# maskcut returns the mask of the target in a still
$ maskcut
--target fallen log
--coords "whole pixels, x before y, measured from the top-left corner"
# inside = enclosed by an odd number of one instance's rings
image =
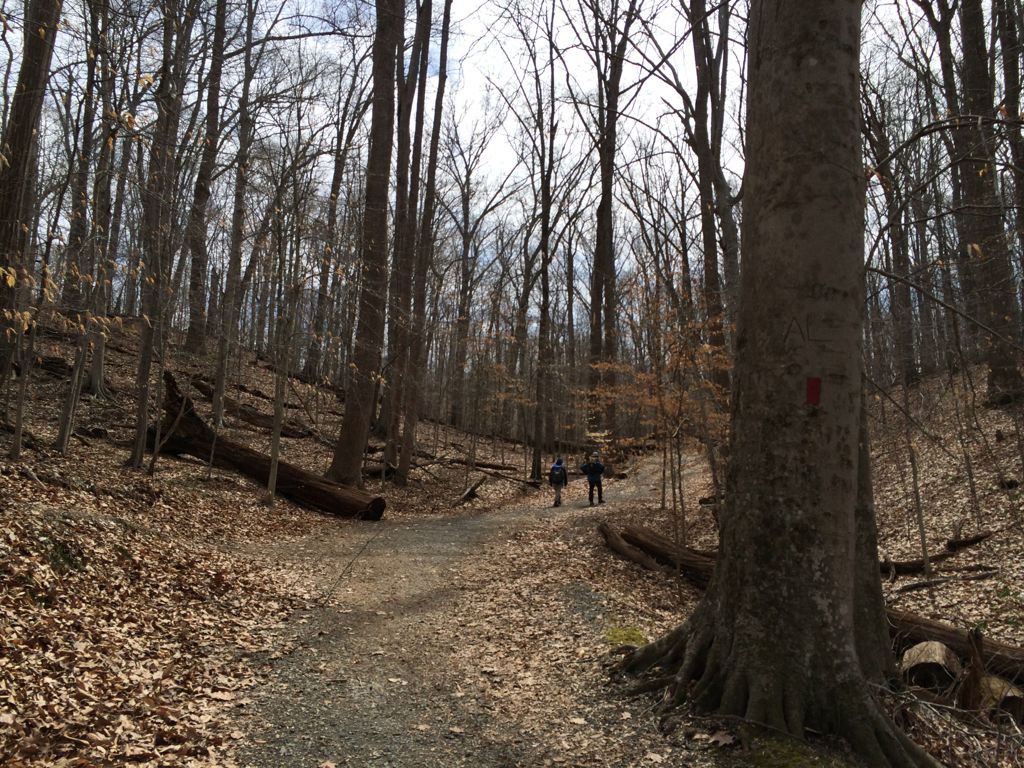
[[[681,573],[698,588],[704,589],[709,582],[714,568],[715,557],[683,546],[677,546],[669,539],[641,526],[629,526],[621,534],[625,541],[642,550],[649,553],[658,561]]]
[[[904,652],[900,661],[900,670],[906,680],[913,686],[928,689],[937,694],[948,691],[962,673],[962,665],[958,656],[945,644],[935,641],[928,641],[912,646]]]
[[[642,550],[626,542],[621,535],[605,522],[599,524],[598,529],[604,538],[609,548],[621,555],[626,559],[637,563],[646,569],[657,572],[669,572],[669,568],[659,562]]]
[[[952,582],[956,582],[975,581],[987,579],[996,575],[997,571],[995,568],[984,572],[966,576],[957,577],[949,576],[923,580],[904,585],[898,588],[895,592],[903,593],[940,586]]]
[[[455,456],[441,456],[422,449],[415,449],[414,456],[422,458],[434,463],[451,465],[468,466],[472,469],[489,470],[496,472],[514,472],[519,469],[514,466],[485,461],[472,461],[468,459]],[[366,454],[371,455],[383,452],[384,444],[369,442],[365,450]]]
[[[22,446],[28,449],[38,451],[45,450],[45,442],[36,436],[26,428],[22,428]],[[16,425],[4,421],[0,421],[0,431],[8,433],[12,435],[16,434]]]
[[[948,646],[961,657],[968,657],[970,653],[970,641],[967,632],[924,617],[890,608],[887,612],[890,625],[890,632],[894,639],[898,651],[912,645],[931,640],[940,642]],[[982,654],[986,669],[1016,682],[1024,682],[1024,648],[1004,644],[985,638]]]
[[[985,531],[974,535],[961,538],[957,537],[948,539],[945,545],[945,550],[929,557],[929,564],[934,565],[957,555],[965,549],[985,541],[994,535],[996,531]],[[891,576],[896,575],[916,575],[927,572],[923,557],[915,560],[903,561],[894,561],[884,560],[880,561],[880,567],[883,574]]]
[[[638,547],[650,553],[661,562],[679,571],[698,586],[706,584],[705,572],[709,573],[717,556],[716,551],[701,551],[686,547],[678,547],[670,539],[642,526],[629,526],[623,532],[623,537]],[[923,571],[923,559],[913,561],[887,561],[880,564],[882,572],[887,574],[894,570],[898,574],[915,574]],[[956,551],[939,553],[929,560],[933,564],[953,556],[966,546],[983,541],[990,537],[992,533],[987,533],[957,541],[969,542],[958,547]]]
[[[541,486],[540,481],[528,479],[524,479],[512,476],[508,476],[492,470],[480,468],[478,464],[475,469],[480,472],[488,476],[501,480],[512,483],[524,485],[538,490]]]
[[[977,534],[966,537],[957,537],[948,539],[945,545],[946,552],[955,552],[985,541],[994,535],[997,531],[984,531]]]
[[[60,356],[35,356],[32,361],[32,367],[40,370],[52,376],[59,378],[66,378],[71,376],[73,369],[73,365]],[[11,367],[16,376],[21,376],[21,365],[17,362],[12,362]]]
[[[483,475],[470,486],[454,501],[453,506],[457,506],[467,502],[477,497],[477,491],[488,478],[484,475]]]
[[[880,560],[880,569],[882,574],[892,577],[896,575],[917,575],[925,572],[925,566],[923,557],[918,559],[905,561],[893,561],[886,559]],[[945,560],[955,556],[958,552],[941,552],[933,555],[929,559],[929,564],[933,566]]]
[[[472,468],[485,469],[502,472],[513,472],[517,471],[517,467],[498,463],[476,460],[472,461],[468,459],[451,456],[440,456],[424,450],[416,449],[413,454],[418,457],[450,464],[461,465],[468,466]]]
[[[344,402],[345,396],[345,389],[340,386],[325,379],[308,377],[301,371],[292,371],[287,375],[290,379],[328,391],[334,394],[339,402]],[[277,369],[273,362],[266,361],[257,356],[250,364],[255,367],[258,367],[276,374]]]
[[[257,398],[273,403],[274,397],[255,387],[250,387],[242,383],[236,383],[232,385],[234,389]],[[302,406],[286,400],[283,404],[285,409],[294,410],[301,410]]]
[[[182,395],[172,374],[164,371],[165,395],[161,452],[171,455],[188,455],[204,461],[211,460],[214,466],[238,472],[262,484],[267,484],[271,466],[271,457],[219,436],[215,436],[213,431],[197,414],[191,399]],[[276,492],[304,507],[342,516],[368,520],[380,520],[386,507],[386,500],[355,488],[339,484],[304,470],[285,461],[278,461]]]
[[[980,709],[991,717],[999,713],[1007,713],[1018,726],[1024,723],[1024,692],[1007,681],[995,676],[987,675],[980,680]]]
[[[274,416],[263,413],[253,407],[238,401],[226,395],[223,399],[225,412],[229,415],[253,426],[272,431],[274,427]],[[286,418],[281,425],[281,437],[302,439],[314,436],[314,431],[308,426],[301,422]],[[208,400],[212,401],[214,394],[214,388],[201,379],[195,379],[191,382],[193,387]]]
[[[691,583],[702,589],[710,582],[715,562],[714,558],[686,547],[677,547],[667,538],[641,526],[631,526],[622,531],[622,538],[657,561],[671,566]],[[947,645],[962,657],[967,657],[970,652],[969,632],[920,616],[887,607],[886,611],[897,654],[914,645],[928,641],[936,641]],[[987,670],[1018,683],[1024,683],[1024,648],[986,640],[982,656]],[[645,565],[624,552],[616,551],[640,564]]]

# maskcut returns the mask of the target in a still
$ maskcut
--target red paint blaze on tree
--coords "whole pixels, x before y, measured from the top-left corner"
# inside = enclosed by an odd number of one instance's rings
[[[820,405],[821,397],[821,377],[808,377],[806,383],[806,400],[807,404],[816,406]]]
[[[864,183],[859,114],[859,48],[861,4],[858,0],[754,0],[750,16],[747,139],[742,240],[744,270],[738,311],[730,458],[720,535],[720,555],[707,592],[688,621],[665,637],[634,652],[624,663],[625,671],[666,670],[674,674],[672,705],[689,700],[699,709],[739,717],[802,738],[807,728],[845,738],[868,765],[889,768],[937,764],[895,727],[872,697],[873,684],[882,685],[893,666],[880,583],[866,428],[862,413],[861,370],[862,314],[865,297],[863,263]],[[821,331],[795,338],[786,329],[800,320]],[[822,398],[821,381],[829,381],[828,397]]]

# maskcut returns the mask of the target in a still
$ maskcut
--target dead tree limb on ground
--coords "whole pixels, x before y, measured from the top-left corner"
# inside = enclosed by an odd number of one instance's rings
[[[986,531],[974,535],[962,538],[952,538],[947,540],[944,551],[931,556],[928,561],[931,566],[957,555],[961,552],[992,537],[997,532],[993,531]],[[923,557],[915,560],[903,561],[897,561],[881,560],[880,565],[882,574],[892,577],[896,575],[915,575],[925,573],[926,569]]]
[[[467,502],[477,497],[477,492],[481,485],[486,481],[487,475],[483,475],[470,486],[454,501],[453,506],[457,506]]]
[[[271,461],[269,456],[214,434],[213,430],[198,416],[190,399],[182,395],[172,374],[165,371],[164,427],[166,439],[160,452],[170,455],[189,455],[204,461],[211,460],[214,466],[236,471],[262,484],[266,483],[269,477]],[[341,516],[369,520],[380,520],[387,504],[382,497],[374,496],[356,488],[339,484],[280,460],[278,464],[276,491],[301,506]]]
[[[639,564],[646,569],[657,572],[669,572],[671,568],[660,563],[647,553],[624,540],[624,538],[607,523],[603,522],[598,525],[598,530],[603,536],[608,547],[628,560]]]
[[[264,414],[257,409],[232,398],[225,396],[223,400],[226,413],[231,416],[253,426],[272,431],[274,427],[274,419],[273,415]],[[281,426],[281,437],[302,439],[314,436],[314,431],[307,425],[297,420],[285,419]],[[195,378],[192,383],[193,387],[208,400],[212,400],[215,390],[206,382]]]

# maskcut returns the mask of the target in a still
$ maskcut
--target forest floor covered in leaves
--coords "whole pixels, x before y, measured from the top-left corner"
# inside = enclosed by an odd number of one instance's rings
[[[842,750],[756,740],[734,723],[690,716],[664,736],[651,697],[627,698],[609,675],[615,647],[656,637],[683,619],[700,595],[672,575],[646,572],[610,553],[596,529],[598,522],[641,523],[705,549],[716,545],[712,515],[695,501],[710,489],[699,453],[691,454],[685,476],[686,517],[660,509],[661,467],[657,457],[633,459],[627,479],[606,484],[606,505],[588,507],[584,480],[573,479],[562,508],[551,509],[549,492],[490,477],[472,503],[455,506],[457,495],[477,476],[439,460],[416,471],[409,488],[381,486],[390,506],[379,524],[313,514],[282,500],[267,509],[255,483],[194,461],[161,458],[152,474],[123,468],[131,431],[133,358],[129,333],[109,353],[112,400],[83,399],[79,433],[66,457],[51,451],[65,381],[36,371],[27,408],[30,445],[19,463],[0,459],[0,763],[7,765],[493,766],[846,765]],[[1024,643],[1019,496],[1006,480],[1023,478],[1012,420],[1005,412],[979,410],[967,444],[978,506],[969,497],[950,391],[936,383],[915,390],[913,434],[927,542],[934,553],[953,535],[991,529],[998,534],[941,565],[930,588],[903,589],[921,577],[900,577],[886,582],[889,604],[984,633],[1003,642]],[[921,556],[904,428],[899,416],[880,400],[873,405],[880,538],[884,554],[894,560]],[[950,765],[1020,765],[1020,737],[981,722],[896,704],[909,729]],[[420,443],[437,457],[476,457],[523,467],[523,447],[466,435],[426,422]],[[339,407],[332,393],[292,381],[289,414],[304,418],[321,436],[335,435]],[[259,365],[244,365],[236,382],[250,390],[237,396],[269,414],[273,375]],[[316,472],[325,468],[330,450],[318,439],[284,440],[284,457]],[[228,436],[265,451],[269,436],[229,423]],[[67,343],[48,341],[44,353],[71,358]],[[972,577],[986,564],[994,571],[983,580]],[[10,436],[0,432],[0,453],[5,455]],[[179,376],[198,371],[182,360]]]

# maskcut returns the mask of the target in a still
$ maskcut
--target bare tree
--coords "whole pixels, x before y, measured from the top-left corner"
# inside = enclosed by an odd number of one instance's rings
[[[145,256],[145,279],[143,283],[143,322],[135,385],[137,395],[134,445],[129,462],[132,467],[141,467],[147,440],[151,369],[155,350],[162,342],[164,311],[174,251],[171,246],[172,208],[178,133],[181,124],[185,82],[188,70],[191,33],[196,17],[198,0],[170,0],[162,9],[161,29],[162,33],[161,63],[156,78],[155,101],[157,112],[152,129],[149,160],[142,197],[143,217],[141,224]]]
[[[362,459],[375,406],[374,399],[383,341],[385,296],[387,284],[388,192],[393,142],[395,102],[395,60],[397,47],[401,40],[404,21],[404,0],[378,0],[376,24],[372,56],[373,78],[371,120],[361,247],[361,285],[359,303],[359,319],[352,373],[346,393],[345,417],[326,477],[350,484],[361,484]]]
[[[452,0],[444,0],[439,45],[438,72],[430,144],[427,161],[422,213],[420,218],[413,286],[413,309],[408,377],[403,404],[403,426],[401,450],[396,477],[397,482],[404,483],[408,481],[416,439],[416,431],[419,420],[420,396],[429,345],[426,339],[427,301],[427,282],[433,259],[436,194],[436,177],[447,72],[447,62]]]
[[[0,169],[0,271],[4,272],[0,285],[0,311],[4,312],[0,342],[0,378],[6,378],[11,352],[10,339],[6,329],[15,327],[13,314],[18,308],[18,286],[30,281],[31,264],[27,264],[25,259],[35,202],[35,157],[38,149],[36,139],[46,87],[50,74],[50,65],[62,7],[62,0],[33,0],[27,4],[22,61],[15,90],[3,129]]]
[[[186,237],[191,258],[189,281],[189,324],[186,339],[186,347],[195,354],[201,354],[205,348],[206,332],[206,293],[208,264],[207,239],[207,214],[221,133],[221,87],[227,32],[227,0],[215,0],[212,46],[210,53],[210,68],[207,76],[206,109],[204,140],[188,221]]]
[[[591,123],[587,126],[598,162],[600,195],[596,215],[596,232],[590,294],[590,360],[589,387],[591,395],[591,428],[615,432],[615,399],[604,392],[605,406],[602,413],[598,399],[599,390],[613,388],[615,380],[613,366],[616,360],[616,267],[615,263],[613,216],[615,170],[619,120],[625,106],[622,80],[632,28],[639,20],[643,2],[638,0],[578,0],[579,19],[572,20],[574,35],[591,62],[597,79],[596,103],[589,108]],[[574,99],[578,110],[584,110],[584,99],[577,95]]]

